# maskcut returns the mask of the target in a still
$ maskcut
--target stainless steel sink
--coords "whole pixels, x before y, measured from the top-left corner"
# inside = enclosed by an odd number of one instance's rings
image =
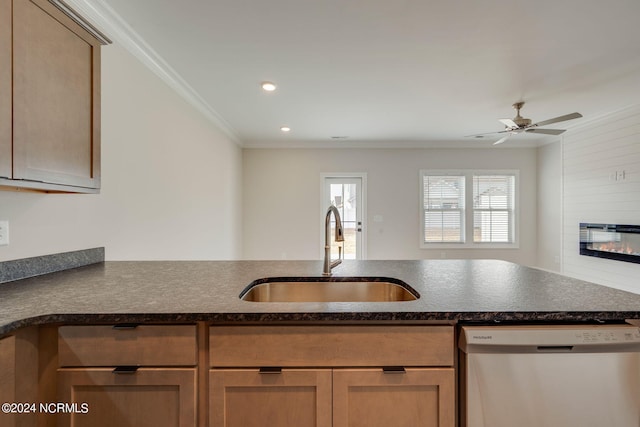
[[[376,277],[280,277],[260,279],[253,282],[240,294],[240,300],[256,302],[392,302],[411,301],[419,298],[419,294],[408,285],[400,280],[390,278]]]

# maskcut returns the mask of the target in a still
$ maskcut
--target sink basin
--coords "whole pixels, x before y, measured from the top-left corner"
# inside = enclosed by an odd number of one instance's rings
[[[240,295],[240,300],[256,302],[392,302],[411,301],[419,298],[419,294],[408,285],[400,280],[389,278],[377,277],[280,277],[259,279],[251,283]]]

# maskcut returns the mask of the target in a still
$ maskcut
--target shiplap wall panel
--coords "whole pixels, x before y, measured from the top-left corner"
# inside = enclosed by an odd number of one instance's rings
[[[640,106],[635,106],[568,132],[562,143],[563,177],[563,273],[570,276],[633,292],[640,293],[640,264],[636,264],[579,255],[579,222],[630,224],[640,224]],[[624,172],[624,180],[619,176]]]

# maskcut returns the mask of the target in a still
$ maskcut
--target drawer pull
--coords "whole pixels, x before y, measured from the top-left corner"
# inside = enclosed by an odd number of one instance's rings
[[[404,367],[400,366],[386,366],[382,368],[384,374],[402,374],[406,373],[406,371]]]
[[[135,374],[137,371],[139,367],[137,366],[118,366],[113,369],[112,373],[115,374]]]
[[[136,329],[139,325],[135,323],[123,323],[119,324],[113,325],[112,329],[117,330],[129,330]]]
[[[262,374],[278,374],[282,373],[282,368],[280,367],[262,367],[259,369],[259,373]]]

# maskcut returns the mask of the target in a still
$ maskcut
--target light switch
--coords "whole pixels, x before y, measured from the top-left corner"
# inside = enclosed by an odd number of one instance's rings
[[[3,220],[4,221],[0,221],[0,246],[4,246],[9,244],[9,221]]]

